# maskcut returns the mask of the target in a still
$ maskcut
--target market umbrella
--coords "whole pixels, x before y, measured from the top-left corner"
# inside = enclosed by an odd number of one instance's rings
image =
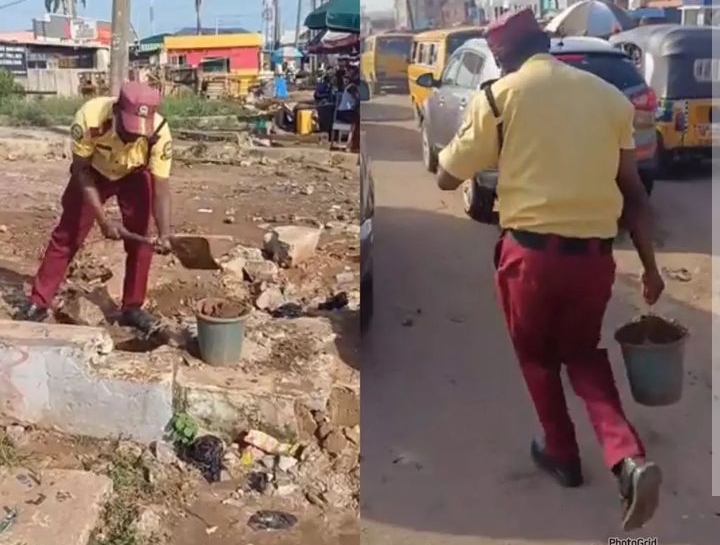
[[[360,0],[331,0],[308,14],[305,20],[305,25],[308,29],[315,30],[332,30],[334,31],[360,33]]]
[[[584,0],[568,7],[552,19],[546,27],[546,31],[565,36],[584,36],[607,37],[615,33],[636,27],[636,23],[625,10],[611,3],[600,0]]]
[[[310,41],[306,46],[306,52],[314,54],[330,54],[357,49],[359,45],[359,34],[348,32],[341,32],[326,30],[321,32]]]
[[[298,49],[294,47],[290,46],[284,46],[277,49],[272,53],[271,57],[272,61],[276,63],[280,63],[288,59],[298,59],[303,57],[303,53]]]

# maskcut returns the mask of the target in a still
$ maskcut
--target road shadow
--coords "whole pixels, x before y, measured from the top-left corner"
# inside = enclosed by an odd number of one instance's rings
[[[617,485],[603,466],[601,454],[581,404],[566,386],[584,461],[587,485],[575,490],[562,489],[535,469],[529,457],[529,442],[539,429],[494,297],[491,249],[496,230],[450,214],[378,206],[374,218],[375,318],[367,337],[363,339],[362,401],[362,515],[367,543],[394,543],[381,537],[400,528],[436,535],[417,535],[416,542],[441,543],[455,536],[495,539],[503,543],[601,543],[620,533]],[[680,404],[665,408],[643,408],[631,400],[619,353],[610,335],[638,311],[626,302],[636,297],[636,289],[621,277],[607,317],[603,343],[611,352],[617,380],[629,418],[636,426],[651,455],[665,470],[661,507],[647,529],[629,535],[656,537],[661,544],[716,545],[720,522],[720,500],[711,498],[711,315],[666,296],[662,311],[678,319],[692,331],[686,354],[685,392]]]
[[[373,162],[383,161],[404,162],[416,162],[422,159],[422,146],[420,133],[417,129],[382,123],[368,122],[363,122],[363,130],[369,131],[382,131],[383,135],[383,142],[393,142],[394,146],[381,146],[369,139],[365,142],[369,149],[369,154]]]
[[[368,102],[363,102],[361,106],[361,121],[363,124],[367,122],[393,122],[412,121],[414,117],[410,104],[410,98],[407,96],[407,105],[403,107],[396,104],[388,104],[381,102],[384,97],[380,97],[380,101],[376,100]],[[399,99],[393,96],[393,99],[397,100]]]

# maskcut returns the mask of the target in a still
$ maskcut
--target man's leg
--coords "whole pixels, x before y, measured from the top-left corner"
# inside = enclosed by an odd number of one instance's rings
[[[86,202],[82,188],[71,178],[61,198],[62,214],[59,222],[52,233],[44,257],[33,281],[28,307],[18,313],[15,318],[33,321],[43,321],[55,295],[64,279],[69,264],[85,240],[96,219],[94,212]],[[107,181],[98,176],[96,181],[102,202],[108,198],[110,188]]]
[[[569,415],[560,375],[561,361],[555,344],[554,319],[557,302],[554,292],[556,282],[548,276],[543,260],[543,252],[524,248],[509,236],[499,244],[496,282],[510,335],[530,394],[544,433],[544,441],[533,443],[532,451],[533,457],[540,467],[550,473],[564,486],[579,486],[582,482],[578,451],[573,424]]]
[[[620,479],[621,491],[626,501],[623,524],[628,529],[640,527],[652,516],[657,505],[660,471],[655,465],[644,461],[645,452],[643,445],[634,428],[628,421],[624,413],[606,349],[598,348],[604,315],[609,301],[614,280],[615,266],[611,253],[601,254],[597,253],[586,257],[568,258],[565,263],[567,293],[573,302],[572,309],[568,306],[556,318],[562,326],[564,333],[559,346],[567,367],[570,381],[577,395],[584,401],[593,427],[603,449],[605,464]]]
[[[126,261],[122,304],[123,322],[148,334],[155,330],[157,326],[157,321],[141,309],[146,297],[149,274],[153,253],[152,246],[132,241],[125,241]],[[131,232],[144,236],[148,234],[152,216],[153,200],[153,192],[150,174],[144,170],[133,174],[118,182],[117,198],[123,221],[124,226]]]

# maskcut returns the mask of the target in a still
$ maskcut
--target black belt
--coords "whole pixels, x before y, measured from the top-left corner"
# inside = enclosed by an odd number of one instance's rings
[[[577,255],[588,254],[596,251],[603,254],[611,253],[614,239],[610,238],[585,238],[565,237],[556,235],[536,233],[528,231],[516,230],[507,230],[505,236],[511,236],[517,243],[526,248],[536,250],[554,250],[562,254],[569,255]]]

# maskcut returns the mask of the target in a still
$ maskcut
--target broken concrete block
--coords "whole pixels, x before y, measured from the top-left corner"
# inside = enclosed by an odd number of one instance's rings
[[[281,306],[286,302],[283,294],[278,287],[271,286],[260,293],[255,302],[256,307],[261,310],[266,310],[271,311],[275,310]]]
[[[80,295],[74,295],[67,299],[57,313],[60,321],[76,325],[96,327],[104,324],[106,320],[105,315],[101,308],[84,296]]]
[[[325,451],[332,456],[339,456],[347,446],[348,441],[340,429],[334,428],[323,441],[322,446]]]
[[[244,265],[242,269],[246,278],[253,283],[268,282],[277,282],[279,271],[277,266],[274,262],[266,260],[261,261],[247,261]]]
[[[350,388],[342,387],[334,387],[330,394],[327,405],[327,411],[331,424],[335,426],[352,428],[360,424],[360,403],[358,393]]]
[[[271,255],[274,261],[284,267],[291,267],[296,265],[313,257],[315,253],[320,240],[321,230],[316,228],[299,226],[281,226],[275,228],[270,232],[265,235],[264,240],[266,252]]]
[[[112,481],[107,477],[88,472],[69,470],[48,470],[40,472],[0,467],[0,506],[7,506],[17,510],[17,519],[7,532],[0,533],[0,543],[36,545],[50,544],[75,545],[85,545],[89,542],[91,534],[98,524],[104,503],[112,492]],[[6,513],[0,510],[0,521]]]

